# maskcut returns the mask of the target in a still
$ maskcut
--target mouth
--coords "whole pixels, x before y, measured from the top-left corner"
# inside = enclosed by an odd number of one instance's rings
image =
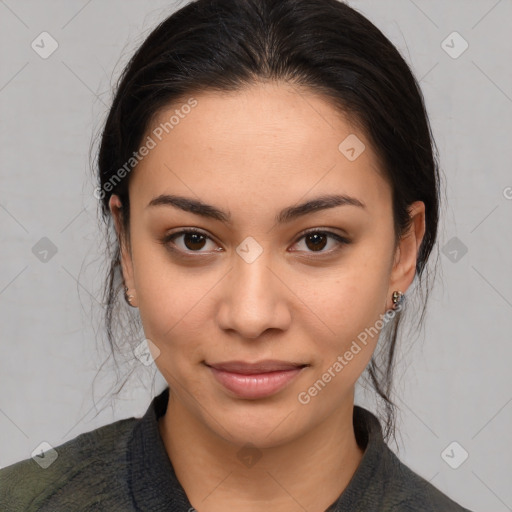
[[[251,363],[240,361],[233,361],[218,363],[204,363],[210,370],[215,380],[219,383],[227,390],[238,398],[251,399],[263,398],[274,395],[289,385],[309,364],[291,362],[274,360],[259,361],[261,362]]]

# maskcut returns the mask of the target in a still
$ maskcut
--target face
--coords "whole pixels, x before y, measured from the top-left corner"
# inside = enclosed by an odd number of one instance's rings
[[[180,104],[161,112],[147,133],[157,143],[131,173],[129,185],[130,209],[129,243],[123,247],[123,275],[140,313],[146,337],[159,349],[155,362],[171,389],[172,399],[195,423],[234,443],[254,442],[263,448],[305,435],[335,413],[351,408],[355,383],[369,361],[383,324],[382,316],[390,309],[393,290],[406,291],[413,278],[417,252],[424,228],[423,202],[412,206],[412,232],[396,248],[393,227],[391,189],[379,170],[379,163],[367,137],[324,98],[286,85],[259,84],[235,93],[201,93],[194,108],[180,110]],[[219,364],[229,362],[257,363],[268,360],[281,362],[280,371],[262,378],[240,376],[240,370],[222,371]],[[112,196],[110,205],[120,233],[118,197]],[[183,113],[167,132],[160,128],[177,110]]]

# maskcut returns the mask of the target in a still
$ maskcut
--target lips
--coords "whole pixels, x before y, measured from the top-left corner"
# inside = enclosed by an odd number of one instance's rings
[[[216,381],[226,390],[238,398],[249,399],[260,399],[274,395],[286,387],[301,373],[303,369],[309,365],[300,363],[296,363],[273,360],[267,360],[254,363],[249,363],[241,361],[234,361],[210,364],[206,364]]]
[[[206,365],[219,370],[234,373],[249,375],[260,374],[279,371],[295,370],[302,367],[307,366],[306,364],[287,362],[276,360],[267,360],[255,363],[251,363],[240,361],[233,361]]]

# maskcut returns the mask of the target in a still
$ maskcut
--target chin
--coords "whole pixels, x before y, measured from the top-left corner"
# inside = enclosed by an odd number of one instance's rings
[[[209,424],[210,429],[214,430],[218,435],[230,443],[240,446],[250,443],[262,448],[272,448],[286,443],[301,435],[306,428],[305,422],[307,418],[300,418],[299,413],[304,414],[304,408],[291,399],[288,400],[237,400],[216,408],[221,413],[213,415],[215,419],[219,418],[219,421],[212,421],[212,417],[203,417]],[[213,399],[210,403],[214,404]]]

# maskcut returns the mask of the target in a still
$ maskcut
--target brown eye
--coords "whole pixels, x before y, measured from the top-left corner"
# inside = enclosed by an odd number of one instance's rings
[[[318,230],[315,230],[304,233],[297,243],[304,239],[304,244],[306,247],[305,253],[312,253],[329,254],[341,248],[341,246],[350,244],[350,240],[335,233],[327,231]],[[323,250],[329,244],[329,240],[334,240],[334,247],[329,250]]]
[[[195,233],[187,233],[182,236],[184,236],[183,241],[186,248],[192,250],[192,251],[199,250],[203,248],[205,243],[205,236],[201,234]]]
[[[194,252],[200,254],[210,252],[203,249],[207,246],[208,241],[210,241],[214,247],[210,250],[215,250],[216,245],[213,242],[206,234],[194,229],[188,229],[173,233],[165,236],[161,241],[163,245],[167,246],[171,249],[176,250],[185,254]]]
[[[326,246],[327,242],[327,238],[325,234],[316,232],[316,233],[307,234],[305,238],[307,247],[313,251],[317,251],[321,250]]]

